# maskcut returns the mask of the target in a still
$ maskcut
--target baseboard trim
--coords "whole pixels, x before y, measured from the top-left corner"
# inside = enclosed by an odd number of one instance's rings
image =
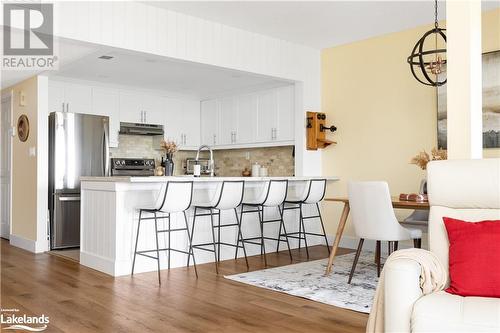
[[[25,250],[34,253],[36,253],[36,249],[37,249],[36,245],[36,241],[34,240],[27,239],[21,236],[18,236],[14,234],[10,234],[10,243],[11,245]]]
[[[105,273],[112,276],[116,276],[115,273],[115,267],[114,262],[110,259],[106,258],[93,254],[88,253],[80,250],[80,264]]]

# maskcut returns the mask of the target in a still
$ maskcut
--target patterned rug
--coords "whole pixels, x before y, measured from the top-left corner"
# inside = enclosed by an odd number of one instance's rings
[[[339,256],[335,258],[333,271],[327,278],[324,274],[327,263],[327,259],[318,260],[233,275],[224,277],[231,280],[296,296],[343,308],[361,312],[369,313],[377,284],[376,264],[374,262],[374,252],[363,252],[359,259],[351,284],[347,283],[349,274],[354,258],[354,253]]]

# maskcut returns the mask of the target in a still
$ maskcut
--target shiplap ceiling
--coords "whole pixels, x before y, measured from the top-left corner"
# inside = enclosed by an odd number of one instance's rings
[[[434,1],[424,1],[142,1],[151,5],[217,22],[245,30],[274,37],[320,49],[351,42],[432,23],[434,19]],[[489,10],[500,6],[500,0],[482,1],[483,10]],[[439,19],[445,19],[445,1],[439,0]]]

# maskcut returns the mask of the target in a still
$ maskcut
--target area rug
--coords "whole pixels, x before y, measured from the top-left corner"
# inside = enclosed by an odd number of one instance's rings
[[[328,259],[317,260],[245,273],[227,276],[225,278],[247,284],[293,295],[323,303],[360,312],[369,313],[378,280],[374,260],[374,252],[363,252],[359,259],[351,284],[347,283],[349,274],[354,258],[354,253],[339,256],[335,257],[333,272],[328,276],[324,275]]]

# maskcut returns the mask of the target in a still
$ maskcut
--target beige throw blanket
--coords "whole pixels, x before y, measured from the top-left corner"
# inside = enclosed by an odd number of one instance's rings
[[[388,257],[386,263],[399,259],[404,259],[416,261],[421,266],[420,281],[420,287],[424,295],[432,293],[444,289],[447,277],[445,269],[435,254],[424,249],[407,249],[396,251]],[[366,330],[367,333],[375,333],[384,332],[384,269],[381,274],[376,291],[373,304],[370,313]]]

